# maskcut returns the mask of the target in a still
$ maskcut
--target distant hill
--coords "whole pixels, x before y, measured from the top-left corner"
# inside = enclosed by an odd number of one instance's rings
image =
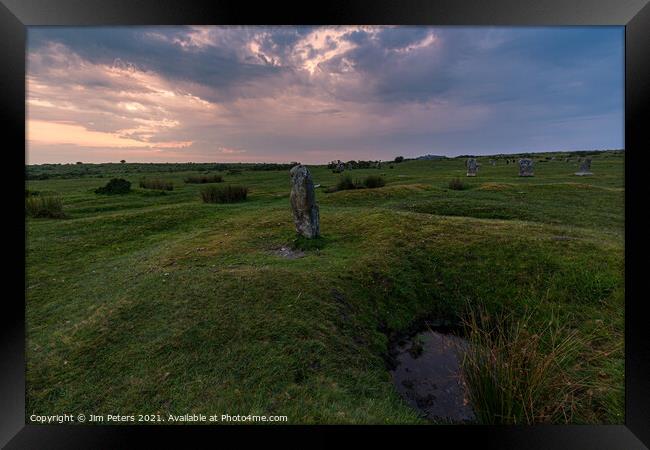
[[[428,155],[419,156],[419,157],[413,159],[420,160],[429,160],[444,159],[448,158],[446,156],[432,155],[428,154]]]

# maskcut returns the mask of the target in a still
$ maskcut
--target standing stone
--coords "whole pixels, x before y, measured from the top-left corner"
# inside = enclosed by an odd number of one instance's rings
[[[492,166],[495,166],[496,165],[496,161],[493,159],[492,159],[489,161]]]
[[[534,172],[533,168],[534,164],[532,159],[526,158],[524,158],[519,160],[519,176],[522,177],[529,177],[534,176]]]
[[[290,170],[291,182],[291,188],[290,199],[297,233],[309,239],[320,236],[319,221],[319,209],[316,201],[313,181],[309,170],[303,165],[297,165]]]
[[[478,171],[477,163],[475,158],[470,158],[466,160],[467,176],[469,177],[473,177],[477,175],[477,169]]]
[[[590,171],[591,163],[591,158],[586,158],[581,162],[580,166],[579,171],[575,173],[575,175],[580,176],[587,176],[592,175],[594,174]]]

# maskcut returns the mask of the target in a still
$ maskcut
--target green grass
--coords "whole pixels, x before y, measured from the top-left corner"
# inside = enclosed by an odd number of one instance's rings
[[[606,153],[593,157],[591,178],[574,177],[577,165],[559,160],[536,165],[534,178],[519,178],[516,165],[491,165],[479,158],[482,169],[463,192],[448,189],[449,179],[465,176],[464,159],[401,162],[391,170],[363,169],[352,171],[356,179],[378,174],[387,181],[384,187],[326,193],[317,188],[322,237],[315,245],[296,240],[290,207],[288,170],[243,170],[223,178],[250,188],[246,203],[205,205],[200,198],[201,185],[182,183],[197,172],[160,170],[146,175],[172,181],[177,188],[157,197],[137,189],[124,196],[95,196],[98,178],[53,178],[29,181],[27,189],[59,195],[65,205],[67,220],[27,219],[26,310],[27,414],[58,414],[62,411],[181,414],[188,413],[287,414],[290,423],[424,423],[395,393],[384,361],[390,332],[403,330],[420,317],[460,318],[468,305],[479,305],[492,315],[507,311],[515,321],[534,309],[528,327],[542,331],[551,318],[563,324],[562,336],[574,335],[585,343],[577,352],[582,366],[573,368],[584,384],[571,415],[572,423],[623,423],[624,240],[623,156]],[[315,185],[335,186],[340,176],[322,166],[310,167]],[[274,251],[287,244],[306,250],[304,258],[284,259]],[[126,163],[110,174],[136,183],[142,177]]]
[[[144,178],[140,180],[139,184],[140,188],[157,190],[170,191],[174,188],[173,182],[157,178]]]
[[[204,203],[233,203],[245,201],[249,190],[245,186],[230,185],[224,186],[210,186],[204,187],[201,191],[201,197]]]
[[[63,210],[63,202],[59,196],[31,194],[25,197],[25,206],[26,216],[37,218],[64,218],[65,214]]]
[[[553,316],[543,325],[533,319],[532,313],[525,313],[519,318],[513,318],[503,315],[493,317],[475,306],[470,309],[465,325],[467,338],[470,344],[462,355],[462,372],[469,391],[469,397],[480,422],[510,425],[544,423],[572,423],[576,411],[588,411],[590,406],[579,403],[589,401],[589,378],[581,374],[582,355],[589,352],[590,338],[580,334],[576,329],[568,329]]]
[[[203,184],[206,183],[219,183],[223,181],[223,177],[220,175],[193,175],[184,179],[185,183]]]

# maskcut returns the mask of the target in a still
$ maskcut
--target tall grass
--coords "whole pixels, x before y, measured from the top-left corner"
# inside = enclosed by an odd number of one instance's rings
[[[378,175],[370,175],[364,179],[363,185],[367,188],[377,188],[385,186],[385,182],[384,178]]]
[[[585,348],[587,338],[578,336],[577,332],[560,325],[556,318],[552,317],[541,326],[535,324],[529,311],[518,319],[502,315],[491,317],[482,310],[476,311],[470,310],[464,323],[469,345],[463,352],[462,371],[464,380],[467,385],[470,401],[480,421],[485,424],[570,423],[578,407],[579,399],[586,386],[577,370],[577,360],[580,350]]]
[[[184,179],[185,183],[192,184],[218,183],[223,181],[222,175],[199,175],[197,176],[189,176]]]
[[[140,187],[145,189],[166,190],[170,191],[174,189],[173,182],[156,178],[149,179],[143,178],[139,183]]]
[[[351,176],[346,174],[341,176],[333,189],[328,190],[328,192],[334,192],[344,190],[349,190],[365,188],[376,188],[385,186],[385,181],[383,177],[378,175],[370,175],[366,177],[363,181],[355,180],[354,182]]]
[[[467,189],[468,186],[458,178],[453,178],[448,184],[449,189],[454,190],[463,190]]]
[[[208,186],[202,189],[200,193],[203,202],[208,203],[231,203],[240,202],[246,200],[249,188],[242,186],[225,185],[227,186]]]
[[[30,217],[41,218],[65,218],[62,199],[58,196],[48,195],[44,196],[38,195],[31,195],[25,198],[25,205],[26,215]]]
[[[356,189],[356,185],[353,181],[350,175],[344,175],[342,176],[341,176],[336,185],[336,190],[347,190]]]

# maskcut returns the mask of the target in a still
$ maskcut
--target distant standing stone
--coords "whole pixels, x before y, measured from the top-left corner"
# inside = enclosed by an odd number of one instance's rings
[[[473,177],[477,175],[477,169],[478,171],[477,163],[475,158],[470,158],[466,160],[467,176],[469,177]]]
[[[320,236],[319,221],[319,209],[316,201],[313,181],[309,170],[304,165],[297,165],[290,170],[291,182],[291,188],[290,199],[297,233],[309,239]]]
[[[580,166],[579,171],[575,173],[575,175],[580,176],[587,176],[592,175],[594,174],[590,171],[591,165],[591,158],[586,158],[581,162]]]
[[[524,158],[519,160],[519,176],[522,177],[527,177],[534,176],[534,170],[533,168],[534,164],[532,159]]]

